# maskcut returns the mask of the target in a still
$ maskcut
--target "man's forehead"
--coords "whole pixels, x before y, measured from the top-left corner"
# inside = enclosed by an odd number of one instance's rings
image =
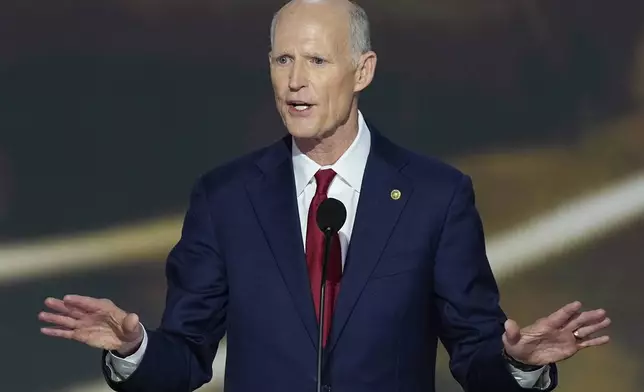
[[[294,8],[300,6],[305,6],[309,5],[314,6],[323,6],[330,7],[347,11],[353,5],[350,1],[346,0],[292,0],[283,6],[281,10],[289,8]]]
[[[349,28],[350,21],[349,14],[333,8],[323,7],[319,9],[308,7],[298,7],[296,8],[283,10],[278,16],[276,28],[281,29],[301,28],[308,26],[314,26],[321,30],[317,32],[326,32],[326,30],[343,32]]]
[[[327,23],[320,22],[317,18],[309,21],[293,18],[292,23],[286,20],[283,25],[279,25],[275,36],[273,49],[277,52],[294,50],[327,55],[343,52],[348,49],[348,29],[343,29],[341,25],[333,22]]]
[[[335,28],[340,27],[343,23],[348,25],[349,19],[349,9],[346,4],[351,4],[345,0],[295,0],[284,6],[278,13],[278,25],[288,20],[295,19],[307,19],[323,24],[335,25],[330,27]]]

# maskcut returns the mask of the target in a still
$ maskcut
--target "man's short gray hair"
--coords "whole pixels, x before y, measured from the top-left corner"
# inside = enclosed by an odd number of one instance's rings
[[[352,58],[356,64],[361,55],[371,50],[370,27],[368,17],[364,9],[355,3],[350,1],[350,8],[349,12],[350,22],[350,37],[352,56]],[[270,35],[271,49],[274,45],[275,33],[279,11],[273,15],[270,31]]]

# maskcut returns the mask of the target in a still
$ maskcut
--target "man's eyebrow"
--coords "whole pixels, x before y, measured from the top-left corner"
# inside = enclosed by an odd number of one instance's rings
[[[331,56],[329,56],[320,52],[312,51],[308,51],[310,52],[305,52],[302,54],[306,57],[310,57],[308,58],[315,57],[326,58]]]
[[[334,59],[335,57],[332,53],[328,53],[316,51],[306,51],[302,53],[303,57],[311,59],[312,58],[320,58],[329,61]]]

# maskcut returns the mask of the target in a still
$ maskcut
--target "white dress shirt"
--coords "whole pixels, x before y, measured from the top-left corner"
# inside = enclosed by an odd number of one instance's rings
[[[354,222],[364,173],[371,145],[371,135],[361,112],[359,112],[359,128],[357,136],[348,149],[332,166],[321,166],[300,151],[294,141],[292,145],[292,157],[299,216],[301,224],[303,242],[306,246],[306,232],[309,206],[315,194],[316,188],[315,174],[321,169],[332,169],[337,173],[329,187],[327,195],[337,199],[345,205],[347,212],[347,217],[345,223],[339,232],[340,241],[342,252],[342,262],[343,268]],[[106,357],[106,362],[111,372],[111,379],[117,382],[123,381],[133,373],[143,357],[147,346],[147,335],[144,328],[144,339],[139,349],[133,354],[126,358],[120,358],[110,353]],[[522,388],[531,388],[546,389],[550,384],[550,377],[546,367],[530,372],[521,371],[508,364],[508,369]]]
[[[342,253],[342,266],[344,266],[349,242],[352,232],[364,173],[371,145],[370,133],[360,113],[359,118],[359,130],[356,138],[345,153],[331,166],[321,166],[299,150],[298,146],[293,141],[292,155],[295,184],[303,242],[306,247],[306,233],[309,207],[317,189],[317,185],[314,176],[320,169],[333,169],[336,175],[331,182],[326,196],[337,199],[343,203],[347,211],[346,221],[340,230],[339,235]]]

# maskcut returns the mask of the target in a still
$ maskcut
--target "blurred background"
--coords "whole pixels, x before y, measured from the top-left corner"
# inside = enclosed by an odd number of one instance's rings
[[[164,257],[177,238],[192,183],[200,173],[282,136],[285,132],[274,108],[268,71],[269,23],[282,0],[100,0],[90,1],[0,0],[0,304],[5,315],[0,325],[4,354],[0,358],[4,390],[39,392],[75,391],[82,392],[107,391],[101,380],[99,352],[77,344],[41,337],[37,317],[45,297],[75,293],[110,298],[126,310],[138,312],[147,326],[157,326],[164,304]],[[443,159],[472,175],[488,238],[490,261],[499,280],[505,312],[525,325],[578,298],[588,307],[605,307],[613,320],[611,345],[584,352],[561,364],[560,392],[641,392],[644,350],[642,299],[644,268],[644,5],[641,0],[398,0],[361,0],[371,19],[374,49],[380,54],[376,79],[361,101],[361,110],[390,138],[411,149]],[[446,356],[441,352],[438,391],[459,392],[446,367]],[[216,379],[202,390],[219,392],[225,350],[215,363]]]

